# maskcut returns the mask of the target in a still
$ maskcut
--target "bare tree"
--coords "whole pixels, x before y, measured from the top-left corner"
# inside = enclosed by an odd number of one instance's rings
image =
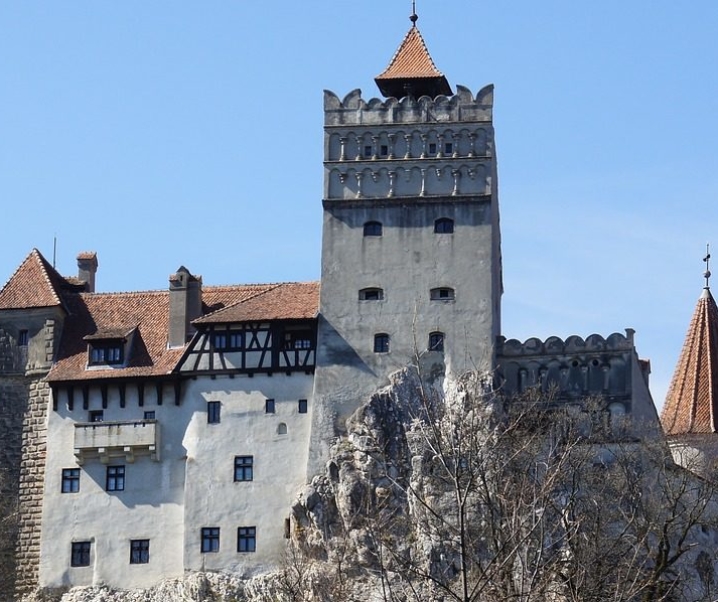
[[[612,430],[602,400],[568,404],[549,393],[533,391],[513,400],[496,395],[475,373],[447,386],[445,394],[415,379],[412,384],[378,394],[349,421],[349,435],[334,446],[334,458],[324,485],[331,498],[322,508],[334,507],[334,519],[324,522],[321,542],[329,549],[342,547],[343,575],[376,583],[384,600],[423,602],[455,601],[460,602],[549,601],[554,602],[711,600],[713,584],[712,564],[699,554],[700,532],[716,528],[716,492],[713,482],[674,465],[664,443],[638,441],[627,428]],[[689,568],[700,576],[700,592],[685,573]],[[340,556],[328,552],[322,560],[330,563]],[[300,522],[309,526],[311,510]]]

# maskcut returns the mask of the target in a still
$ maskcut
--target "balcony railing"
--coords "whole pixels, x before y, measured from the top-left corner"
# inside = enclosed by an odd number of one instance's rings
[[[103,463],[107,463],[112,458],[124,457],[126,463],[132,463],[137,455],[148,455],[152,460],[159,461],[160,441],[159,443],[160,428],[156,420],[140,420],[138,421],[123,421],[80,423],[75,424],[74,451],[77,460],[80,465],[88,458],[99,458]]]

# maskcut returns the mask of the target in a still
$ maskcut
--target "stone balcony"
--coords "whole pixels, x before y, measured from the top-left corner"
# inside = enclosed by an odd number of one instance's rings
[[[107,463],[112,459],[123,458],[128,463],[133,463],[136,456],[148,456],[155,461],[159,461],[160,439],[160,428],[156,420],[140,420],[136,421],[123,421],[80,423],[75,424],[74,451],[78,464],[82,465],[87,458],[99,458],[102,463]]]

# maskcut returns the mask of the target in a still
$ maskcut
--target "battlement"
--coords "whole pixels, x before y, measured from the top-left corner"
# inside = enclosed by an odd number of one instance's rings
[[[598,334],[592,334],[585,339],[576,335],[569,336],[564,342],[560,337],[552,336],[543,341],[534,337],[528,339],[523,343],[516,339],[499,338],[497,349],[498,354],[507,357],[521,357],[555,355],[566,355],[607,351],[621,351],[632,350],[634,346],[634,338],[635,330],[626,328],[626,336],[616,332],[605,338]]]
[[[492,120],[493,98],[493,85],[489,84],[477,92],[475,97],[467,87],[457,85],[457,93],[449,97],[440,95],[433,99],[426,96],[416,99],[410,96],[401,99],[391,98],[384,100],[373,98],[367,102],[361,98],[361,89],[355,89],[340,100],[335,93],[325,90],[324,95],[325,126],[400,124],[439,122],[484,122],[489,124]]]

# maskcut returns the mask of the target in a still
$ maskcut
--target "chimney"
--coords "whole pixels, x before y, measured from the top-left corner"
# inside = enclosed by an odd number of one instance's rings
[[[95,293],[95,286],[96,274],[98,266],[97,254],[94,252],[82,252],[77,255],[78,275],[78,279],[86,283],[86,292]]]
[[[190,322],[202,315],[202,301],[201,276],[195,277],[182,265],[175,274],[169,276],[169,319],[168,342],[169,347],[183,347],[194,330],[191,326]]]

